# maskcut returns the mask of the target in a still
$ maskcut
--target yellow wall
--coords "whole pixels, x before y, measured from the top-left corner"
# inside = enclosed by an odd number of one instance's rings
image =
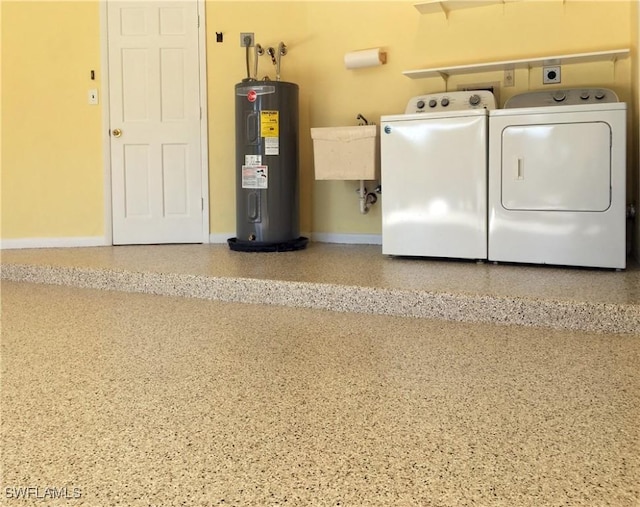
[[[635,113],[631,133],[628,137],[635,157],[635,162],[631,166],[635,179],[635,183],[631,177],[632,192],[635,188],[635,199],[634,199],[636,211],[634,247],[636,260],[640,261],[640,150],[640,127],[638,123],[638,118],[640,118],[640,59],[639,55],[640,41],[640,9],[637,2],[634,1],[631,18],[636,21],[632,26],[631,46],[632,52],[632,88],[635,92],[632,97],[635,102],[635,106],[631,109]]]
[[[1,222],[3,239],[83,236],[102,236],[104,232],[104,212],[101,122],[101,107],[87,104],[87,90],[98,85],[90,80],[90,69],[99,70],[100,56],[99,11],[97,2],[20,2],[2,1],[2,160],[2,213]]]
[[[210,184],[210,224],[213,233],[234,233],[235,226],[235,85],[246,77],[245,49],[240,47],[240,32],[254,32],[257,42],[265,47],[272,46],[276,47],[282,39],[289,47],[289,54],[282,58],[282,79],[300,84],[299,100],[301,143],[309,128],[308,117],[309,87],[302,84],[305,80],[305,52],[303,44],[308,30],[305,4],[301,2],[292,2],[284,4],[268,2],[251,3],[243,2],[208,2],[206,4],[207,29],[209,34],[207,52],[208,83]],[[308,168],[301,170],[301,220],[304,231],[309,231],[310,216],[310,174]],[[265,54],[261,59],[259,70],[261,77],[268,70],[273,80],[276,75],[270,60]],[[224,43],[215,43],[215,32],[223,32]],[[301,158],[301,162],[309,157],[308,146],[304,146],[307,151]]]
[[[282,79],[300,85],[301,225],[302,232],[379,234],[381,229],[380,205],[375,205],[369,215],[360,215],[354,182],[314,181],[310,126],[355,125],[358,112],[378,123],[380,115],[402,112],[410,96],[443,90],[445,83],[439,78],[412,80],[400,74],[404,70],[436,66],[602,50],[637,46],[633,1],[548,1],[526,0],[453,12],[447,20],[443,15],[421,15],[413,6],[414,0],[377,2],[325,1],[206,1],[211,223],[211,233],[223,234],[235,231],[234,146],[234,85],[246,75],[243,49],[239,45],[240,31],[255,32],[257,42],[268,47],[284,40],[290,51],[282,60]],[[98,86],[87,77],[90,69],[100,70],[100,27],[99,0],[71,2],[3,2],[2,27],[2,238],[91,236],[104,234],[101,108],[87,105],[87,89]],[[562,86],[581,85],[608,86],[617,91],[623,101],[635,99],[630,58],[614,64],[564,65]],[[346,51],[381,46],[389,53],[386,66],[356,70],[345,70],[342,57]],[[541,70],[517,71],[515,87],[500,90],[501,101],[514,93],[541,87]],[[502,81],[502,72],[449,79],[450,91],[463,84]],[[276,74],[266,55],[261,58],[259,76]],[[216,43],[215,31],[224,33],[224,43]],[[637,145],[629,151],[637,168]]]
[[[445,82],[439,78],[412,80],[400,74],[404,70],[428,67],[604,50],[629,47],[631,34],[631,2],[526,1],[457,11],[448,15],[422,15],[408,2],[224,2],[208,1],[207,6],[207,25],[210,32],[221,31],[227,36],[223,44],[215,44],[210,36],[208,57],[210,101],[212,210],[211,223],[214,231],[233,231],[233,117],[232,86],[245,75],[243,52],[238,43],[240,31],[255,31],[257,41],[264,46],[285,42],[291,51],[283,58],[282,79],[299,83],[301,94],[301,128],[300,132],[302,189],[301,227],[304,232],[379,234],[381,229],[380,205],[375,206],[366,217],[359,213],[355,182],[315,181],[313,177],[313,155],[309,127],[356,124],[356,114],[361,113],[371,121],[379,122],[380,115],[402,112],[409,98],[420,93],[444,91]],[[562,86],[594,85],[612,87],[624,101],[631,98],[630,63],[629,59],[616,63],[563,66]],[[343,56],[347,51],[380,46],[388,51],[388,65],[354,71],[344,69]],[[516,72],[516,86],[499,91],[502,101],[514,93],[542,87],[542,70]],[[502,81],[502,72],[470,76],[449,79],[449,90],[455,90],[458,85]],[[266,56],[261,59],[261,77],[266,71],[273,79],[274,69]]]

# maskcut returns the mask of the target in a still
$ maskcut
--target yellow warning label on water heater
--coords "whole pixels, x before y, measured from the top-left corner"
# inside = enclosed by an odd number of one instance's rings
[[[262,110],[261,113],[261,137],[279,137],[279,111],[274,111]]]

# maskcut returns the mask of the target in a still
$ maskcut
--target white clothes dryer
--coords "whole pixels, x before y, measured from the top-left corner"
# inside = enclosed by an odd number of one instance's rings
[[[563,90],[531,92],[515,96],[506,103],[504,109],[491,111],[489,121],[489,218],[488,260],[495,261],[625,269],[626,265],[625,231],[626,183],[626,103],[620,103],[614,92],[603,89],[568,89]]]
[[[487,259],[487,186],[488,110],[496,108],[493,93],[486,91],[463,91],[419,96],[410,100],[404,114],[381,116],[382,241],[382,252],[389,255],[478,259]]]

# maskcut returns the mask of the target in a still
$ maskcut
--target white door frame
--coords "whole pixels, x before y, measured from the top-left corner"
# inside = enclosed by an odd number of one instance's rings
[[[104,194],[104,245],[113,245],[112,197],[111,164],[110,148],[111,138],[109,134],[110,124],[108,38],[107,5],[109,0],[99,2],[100,15],[101,77],[102,132]],[[199,25],[198,29],[199,45],[199,71],[201,116],[200,123],[202,187],[203,208],[202,233],[202,243],[210,243],[209,192],[208,139],[207,120],[208,116],[207,101],[206,48],[206,33],[205,0],[197,0]]]

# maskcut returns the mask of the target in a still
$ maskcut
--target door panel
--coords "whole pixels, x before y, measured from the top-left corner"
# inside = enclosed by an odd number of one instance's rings
[[[162,121],[172,121],[185,120],[186,116],[185,105],[185,94],[183,72],[185,65],[186,56],[183,49],[166,48],[161,50],[160,62],[161,82],[161,117]]]
[[[609,124],[602,122],[570,123],[509,126],[502,131],[502,205],[508,210],[567,211],[605,211],[610,205],[611,171],[611,130]]]
[[[124,48],[121,53],[122,57],[122,70],[121,74],[122,84],[122,96],[121,100],[122,106],[120,113],[123,122],[146,121],[150,121],[149,112],[149,101],[150,95],[149,84],[149,80],[153,78],[150,67],[148,50],[144,49],[130,49]]]
[[[168,216],[182,216],[188,214],[188,177],[187,170],[189,165],[188,154],[188,148],[185,144],[163,145],[163,187],[165,207],[165,214]]]
[[[141,217],[146,218],[150,217],[149,189],[150,183],[150,174],[149,147],[146,145],[125,145],[123,161],[124,162],[125,192],[125,202],[126,206],[124,211],[125,217]]]
[[[110,0],[107,7],[108,17],[110,99],[111,130],[120,129],[121,137],[111,137],[113,232],[113,244],[183,243],[201,243],[203,238],[202,179],[201,161],[198,2],[194,0],[180,1],[147,1],[129,2]]]

